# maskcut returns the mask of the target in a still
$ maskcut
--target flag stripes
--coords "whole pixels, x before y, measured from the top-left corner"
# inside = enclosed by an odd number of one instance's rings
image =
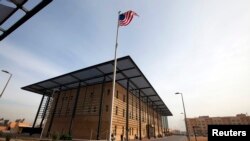
[[[133,11],[129,10],[131,11],[128,11],[124,13],[119,15],[119,25],[121,26],[125,26],[129,24],[132,20],[133,18],[133,16],[138,16],[138,14]]]

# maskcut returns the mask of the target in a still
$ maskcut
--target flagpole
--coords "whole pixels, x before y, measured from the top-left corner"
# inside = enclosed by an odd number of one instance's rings
[[[116,71],[117,63],[117,59],[116,54],[117,56],[118,41],[119,21],[119,16],[121,12],[120,10],[118,13],[117,29],[116,34],[116,41],[115,48],[114,61],[113,76],[112,92],[111,105],[111,111],[110,124],[109,141],[111,141],[112,129],[112,124],[113,114],[113,110],[115,91]]]

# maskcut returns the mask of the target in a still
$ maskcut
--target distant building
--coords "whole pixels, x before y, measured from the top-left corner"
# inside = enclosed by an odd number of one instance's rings
[[[181,133],[181,131],[176,129],[169,129],[169,131],[171,134],[172,135],[180,135]]]
[[[0,122],[0,130],[1,132],[12,133],[22,133],[23,128],[28,128],[33,126],[30,123],[26,122],[23,121],[25,120],[18,120],[9,122],[9,120],[3,120],[3,122]]]
[[[166,128],[168,128],[167,117],[173,115],[146,78],[134,62],[129,56],[117,59],[117,67],[116,88],[114,96],[112,94],[113,60],[93,66],[79,70],[53,78],[24,87],[22,89],[37,93],[43,95],[33,126],[34,129],[39,118],[41,119],[39,126],[45,125],[43,132],[43,136],[48,136],[54,133],[65,134],[71,134],[73,138],[84,139],[108,139],[110,132],[114,134],[117,141],[123,140],[125,137],[130,139],[141,138],[146,138],[162,136],[166,132]],[[111,115],[111,102],[114,98],[113,112]],[[110,122],[112,122],[112,130],[110,131]],[[112,121],[110,120],[112,115]]]
[[[245,114],[237,114],[236,116],[218,117],[201,116],[197,118],[187,118],[187,124],[189,132],[190,135],[194,135],[195,132],[196,134],[197,135],[203,135],[207,136],[208,130],[208,125],[250,125],[250,116],[248,116]]]

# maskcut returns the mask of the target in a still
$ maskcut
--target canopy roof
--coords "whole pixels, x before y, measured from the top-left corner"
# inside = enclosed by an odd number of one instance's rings
[[[50,96],[53,89],[57,89],[66,90],[78,87],[79,83],[83,86],[98,84],[105,82],[112,82],[113,74],[113,66],[114,60],[106,62],[92,66],[72,72],[59,76],[43,81],[23,87],[22,89],[33,92]],[[139,97],[139,89],[142,98],[145,102],[148,97],[149,103],[153,103],[153,108],[157,109],[165,116],[171,116],[172,114],[155,90],[141,71],[131,58],[130,56],[127,56],[117,59],[117,65],[116,82],[125,88],[127,87],[127,80],[129,80],[129,89],[135,96]]]
[[[37,1],[31,0],[6,0],[0,2],[0,41],[10,34],[12,32],[17,29],[17,28],[42,9],[52,1],[53,0],[35,0]]]

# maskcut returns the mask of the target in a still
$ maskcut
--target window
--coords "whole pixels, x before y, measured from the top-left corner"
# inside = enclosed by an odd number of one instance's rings
[[[122,128],[122,134],[124,134],[124,125]]]
[[[118,89],[116,93],[116,98],[118,98]]]
[[[67,103],[68,98],[69,97],[65,97],[64,99]]]
[[[91,99],[92,97],[93,99],[94,94],[92,91],[90,94]]]
[[[110,89],[107,90],[107,95],[111,94],[110,93]]]
[[[116,109],[115,114],[118,115],[118,107],[116,105]]]
[[[123,97],[123,102],[126,102],[126,98],[124,94]]]
[[[88,111],[90,114],[91,110],[91,106],[88,107]]]
[[[70,108],[67,108],[66,113],[67,114],[69,114],[70,110]]]
[[[114,133],[116,136],[117,130],[117,126],[115,125]]]
[[[125,109],[123,109],[123,117],[125,117]]]
[[[93,112],[96,112],[96,107],[94,107],[93,110]]]
[[[110,106],[106,105],[105,111],[108,112],[109,107]]]

